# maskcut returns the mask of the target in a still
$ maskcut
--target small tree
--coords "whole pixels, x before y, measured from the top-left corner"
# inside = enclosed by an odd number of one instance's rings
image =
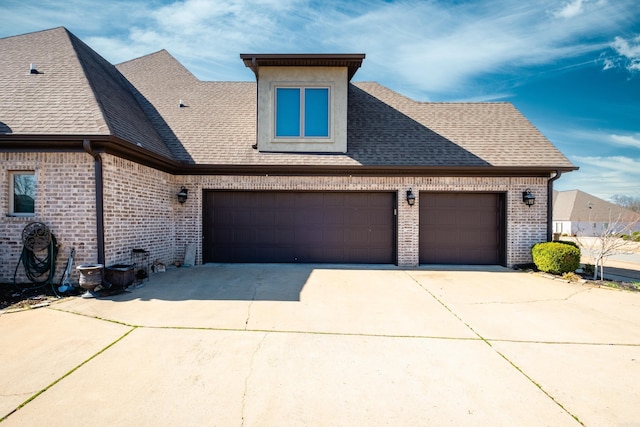
[[[640,197],[629,196],[616,194],[611,197],[612,201],[617,204],[623,207],[631,210],[635,212],[640,213]]]
[[[592,234],[593,238],[589,239],[584,236],[579,236],[585,231],[581,229],[576,238],[580,246],[588,251],[594,259],[594,271],[593,280],[597,280],[599,275],[600,280],[604,280],[604,263],[610,256],[627,253],[632,253],[634,245],[620,237],[625,234],[631,234],[638,224],[640,220],[637,214],[627,214],[620,212],[615,217],[609,209],[609,222],[602,224],[602,228],[598,229],[597,224],[589,218],[589,224],[592,229]]]

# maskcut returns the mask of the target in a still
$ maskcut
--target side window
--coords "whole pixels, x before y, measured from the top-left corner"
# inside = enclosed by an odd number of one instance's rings
[[[15,216],[32,216],[35,212],[35,174],[31,171],[15,171],[9,173],[9,214]]]
[[[330,137],[329,112],[330,105],[329,87],[309,87],[305,88],[289,87],[277,87],[276,91],[275,114],[275,138],[326,138]]]

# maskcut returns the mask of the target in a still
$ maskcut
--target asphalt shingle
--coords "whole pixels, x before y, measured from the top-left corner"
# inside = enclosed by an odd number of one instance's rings
[[[4,133],[39,135],[87,135],[114,136],[170,158],[171,153],[134,96],[132,86],[111,64],[63,27],[55,29],[0,39],[0,51],[2,58],[0,66],[0,120]],[[29,67],[33,62],[39,74],[30,74]]]
[[[256,140],[256,82],[202,82],[187,71],[165,50],[116,66],[154,106],[184,148],[181,160],[202,164],[386,166],[481,167],[485,166],[571,168],[572,164],[510,103],[423,103],[412,100],[376,83],[354,83],[349,85],[348,126],[348,150],[347,154],[262,153],[252,148]],[[181,98],[187,107],[177,107]]]
[[[613,222],[640,223],[640,214],[616,204],[608,202],[599,198],[579,190],[569,190],[560,192],[554,191],[553,196],[553,217],[554,221],[573,221],[615,223]]]
[[[348,109],[347,153],[326,154],[308,153],[263,153],[253,148],[256,141],[256,82],[201,82],[165,50],[114,66],[62,27],[51,30],[0,39],[0,132],[5,134],[80,135],[108,135],[115,136],[162,156],[185,163],[203,165],[293,165],[416,167],[496,167],[574,169],[572,164],[510,103],[433,103],[417,102],[376,83],[362,82],[349,84]],[[30,63],[35,64],[40,74],[29,74]]]

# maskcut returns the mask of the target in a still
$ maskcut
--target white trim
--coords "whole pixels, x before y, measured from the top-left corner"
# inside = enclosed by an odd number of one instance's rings
[[[8,208],[9,206],[8,216],[15,217],[31,217],[35,216],[35,199],[37,195],[36,187],[35,170],[14,170],[8,172]],[[34,186],[34,196],[33,194],[34,202],[34,212],[15,212],[14,198],[15,186],[15,177],[18,175],[28,175],[33,176]]]
[[[307,143],[311,143],[315,142],[322,143],[329,143],[334,142],[334,125],[333,127],[334,98],[333,93],[335,84],[331,82],[272,82],[271,118],[272,130],[271,141],[275,143],[294,143],[298,142]],[[304,120],[305,104],[304,93],[306,88],[320,88],[328,90],[328,137],[304,137]],[[301,135],[288,137],[276,136],[277,98],[277,89],[284,88],[300,89],[300,131]]]

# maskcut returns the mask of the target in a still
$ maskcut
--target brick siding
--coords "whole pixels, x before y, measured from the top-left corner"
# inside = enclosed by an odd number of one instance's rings
[[[405,267],[418,266],[420,192],[437,191],[496,192],[506,193],[507,229],[507,265],[531,262],[530,248],[534,243],[546,240],[546,200],[547,178],[407,177],[317,177],[273,176],[175,176],[109,155],[103,155],[105,260],[107,265],[131,262],[131,249],[140,248],[150,251],[150,262],[157,260],[166,264],[183,260],[186,244],[195,243],[197,248],[197,263],[202,263],[202,190],[385,191],[396,191],[398,200],[398,225],[397,240],[398,265]],[[56,281],[61,277],[71,246],[77,248],[74,266],[97,261],[95,205],[94,159],[86,153],[0,153],[2,181],[5,185],[0,186],[0,260],[0,282],[10,282],[22,248],[21,231],[28,222],[37,221],[46,223],[57,237],[60,248],[57,262]],[[35,170],[37,184],[35,216],[28,218],[8,217],[8,173],[17,170]],[[528,207],[522,203],[522,191],[529,187],[536,197],[535,206]],[[182,185],[189,189],[189,199],[182,205],[177,202],[176,194]],[[412,208],[405,201],[406,192],[410,187],[417,198]],[[17,279],[22,284],[26,279],[21,268]],[[78,276],[75,270],[71,279],[77,283]]]
[[[96,238],[94,177],[93,160],[88,154],[68,153],[0,153],[1,174],[0,199],[0,283],[11,283],[23,246],[21,236],[22,231],[29,222],[41,222],[47,225],[56,238],[59,246],[59,251],[57,259],[55,281],[59,282],[64,270],[71,247],[75,247],[76,253],[74,265],[96,262],[97,245]],[[35,171],[36,188],[35,207],[35,215],[30,217],[8,217],[9,207],[9,172],[18,170]],[[28,283],[22,264],[17,272],[16,283]],[[78,276],[74,270],[73,281],[77,282]]]
[[[196,243],[198,248],[197,261],[202,262],[201,232],[202,210],[202,190],[248,190],[339,191],[396,191],[398,200],[398,228],[397,239],[398,265],[405,267],[418,266],[419,228],[419,192],[426,191],[501,192],[507,194],[507,266],[531,262],[530,248],[534,243],[546,240],[546,202],[547,180],[543,178],[487,178],[465,177],[301,177],[276,176],[182,176],[179,185],[183,185],[189,189],[190,198],[183,206],[179,207],[176,222],[176,243],[178,248],[187,243]],[[522,201],[522,191],[530,188],[536,197],[536,204],[529,208]],[[416,204],[411,208],[405,201],[406,192],[410,187],[417,196]]]

